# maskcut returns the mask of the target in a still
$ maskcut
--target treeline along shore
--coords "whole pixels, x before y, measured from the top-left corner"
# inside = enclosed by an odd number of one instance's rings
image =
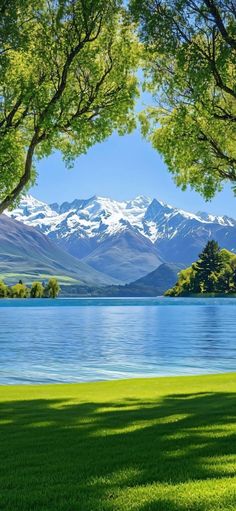
[[[50,278],[47,283],[42,282],[38,281],[33,282],[30,287],[25,284],[20,280],[16,285],[9,286],[2,281],[0,281],[0,298],[55,298],[59,295],[60,291],[60,287],[58,282],[56,278]]]

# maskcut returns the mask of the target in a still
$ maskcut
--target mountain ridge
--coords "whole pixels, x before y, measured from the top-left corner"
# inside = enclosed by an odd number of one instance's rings
[[[55,275],[60,281],[69,283],[74,282],[90,285],[105,285],[119,282],[97,271],[83,262],[77,259],[65,252],[42,233],[34,228],[28,226],[5,215],[0,215],[0,272],[1,276],[7,283],[16,282],[18,278],[23,278],[25,282],[32,282],[32,280],[42,280]]]
[[[17,208],[7,214],[14,218],[41,231],[62,249],[78,259],[87,263],[97,270],[125,283],[136,280],[153,271],[163,262],[188,265],[194,261],[208,240],[214,238],[223,247],[236,253],[236,220],[225,215],[221,216],[212,215],[205,212],[191,213],[182,209],[173,207],[164,202],[141,195],[131,200],[118,201],[104,197],[93,196],[87,199],[75,199],[71,202],[47,204],[29,195],[24,197]]]
[[[171,287],[176,283],[179,271],[183,269],[182,266],[169,263],[162,263],[157,269],[137,280],[125,285],[114,285],[95,288],[75,285],[64,287],[62,289],[63,296],[83,296],[100,297],[104,296],[109,297],[151,297],[162,296]]]

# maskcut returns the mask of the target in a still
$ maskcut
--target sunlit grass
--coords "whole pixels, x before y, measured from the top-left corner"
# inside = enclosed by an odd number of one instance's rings
[[[35,281],[45,281],[49,279],[52,275],[51,274],[39,273],[22,273],[24,272],[17,273],[13,273],[11,272],[7,273],[1,272],[1,280],[2,280],[8,284],[15,284],[21,279],[26,284],[30,284]],[[55,275],[53,274],[53,277],[57,278],[58,282],[63,285],[67,285],[78,284],[81,282],[79,280],[65,275]]]
[[[0,511],[187,511],[236,511],[236,374],[213,376],[145,379],[85,384],[34,386],[16,386],[0,387],[0,464],[1,468],[0,489]]]

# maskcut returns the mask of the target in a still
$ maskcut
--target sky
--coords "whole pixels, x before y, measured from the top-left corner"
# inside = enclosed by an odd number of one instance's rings
[[[161,200],[173,206],[193,212],[204,211],[219,215],[227,215],[236,218],[236,199],[229,185],[210,202],[205,202],[198,193],[189,190],[184,192],[176,186],[160,156],[142,136],[137,130],[130,135],[120,136],[114,134],[104,142],[96,145],[90,149],[87,154],[80,157],[76,160],[73,169],[68,170],[65,166],[60,153],[55,153],[37,163],[38,177],[38,184],[31,189],[30,193],[39,199],[48,203],[70,201],[76,198],[88,198],[95,195],[121,200],[131,199],[139,195],[143,195]]]

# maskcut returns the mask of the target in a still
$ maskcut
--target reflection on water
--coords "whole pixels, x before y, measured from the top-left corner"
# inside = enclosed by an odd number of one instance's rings
[[[85,381],[141,376],[210,373],[236,370],[236,348],[235,299],[177,300],[170,299],[124,300],[81,300],[33,301],[0,301],[0,383],[35,383]]]

